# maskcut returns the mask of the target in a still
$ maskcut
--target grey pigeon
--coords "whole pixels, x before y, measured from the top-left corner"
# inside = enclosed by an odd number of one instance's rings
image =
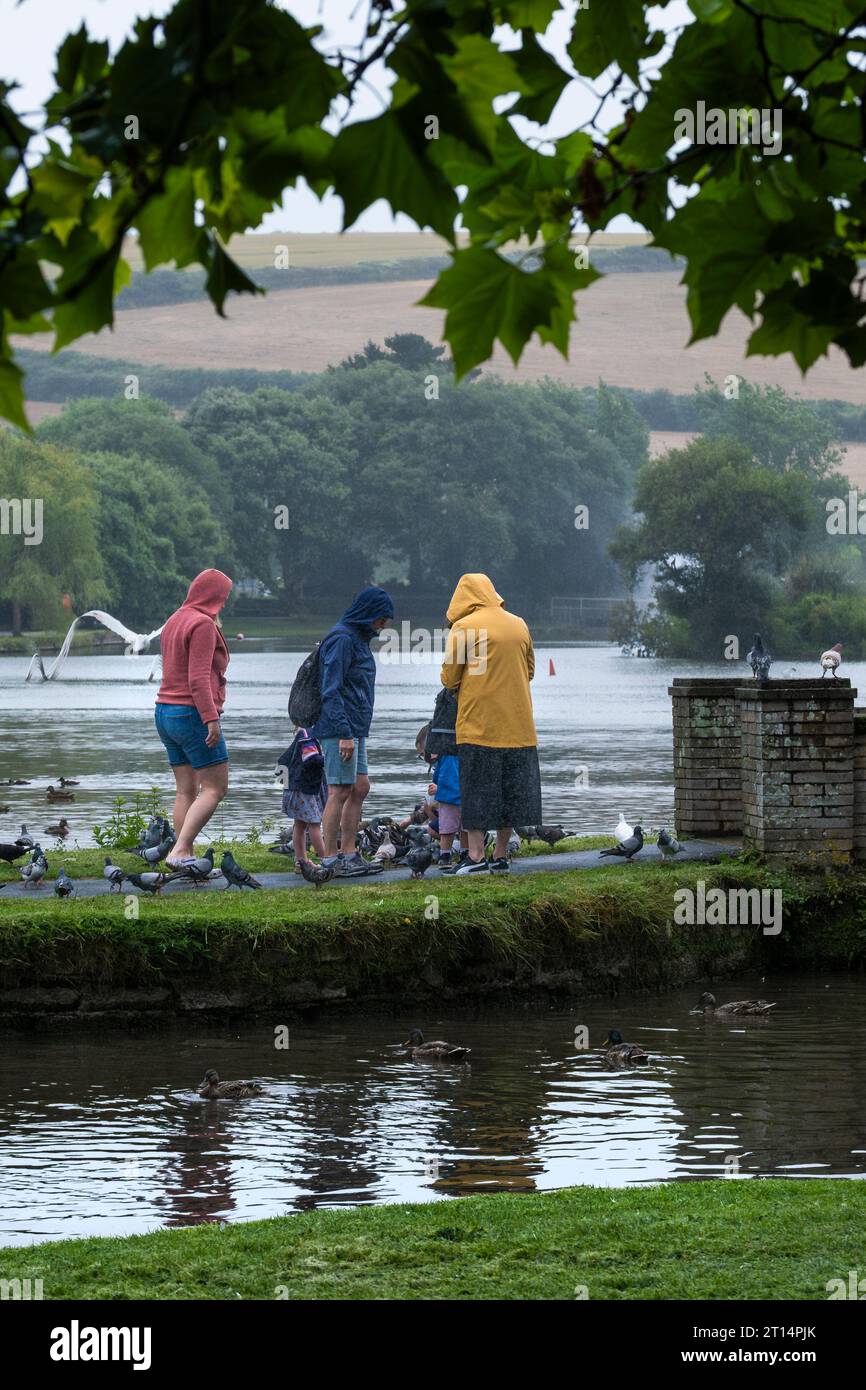
[[[406,828],[406,836],[414,846],[418,847],[428,845],[432,839],[430,832],[425,826],[417,825],[411,825]]]
[[[600,851],[600,857],[624,857],[629,864],[635,855],[643,848],[644,839],[641,825],[635,825],[633,834],[625,840],[613,847]]]
[[[136,847],[135,853],[139,854],[148,864],[155,864],[163,860],[168,854],[175,843],[175,837],[172,833],[154,846],[146,847]]]
[[[515,857],[520,853],[521,837],[516,831],[512,831],[508,841],[507,850],[507,857],[510,859]]]
[[[764,681],[768,679],[772,661],[770,654],[765,651],[760,633],[754,633],[752,648],[746,657],[751,667],[754,678],[760,681]]]
[[[220,868],[223,875],[228,881],[229,886],[236,886],[241,892],[245,886],[253,889],[259,889],[263,886],[255,879],[249,871],[238,864],[230,851],[225,851],[222,857]]]
[[[125,878],[142,892],[158,895],[165,884],[171,881],[173,876],[162,872],[147,871],[140,873],[126,874]]]
[[[658,847],[664,859],[669,860],[684,850],[684,846],[667,832],[666,828],[662,827],[658,833]]]
[[[204,856],[194,859],[189,864],[174,866],[174,877],[187,877],[197,884],[203,883],[211,877],[214,869],[214,851],[211,846],[206,852]]]
[[[314,884],[317,888],[334,877],[335,864],[325,865],[320,864],[315,865],[308,860],[304,859],[299,862],[300,871],[305,880]]]
[[[38,886],[48,869],[48,862],[40,846],[36,844],[33,848],[29,863],[19,869],[19,872],[26,885]]]
[[[109,891],[121,891],[122,882],[125,876],[124,870],[111,862],[110,858],[106,856],[104,859],[104,867],[102,876],[109,882],[110,886]]]
[[[65,868],[61,868],[55,881],[54,890],[55,896],[62,898],[68,898],[75,895],[75,887],[73,881],[68,875]]]
[[[29,834],[26,824],[21,824],[21,834],[17,837],[17,842],[32,850],[35,843],[33,839]]]
[[[141,839],[141,846],[146,849],[150,849],[158,846],[163,837],[163,821],[161,816],[154,815],[151,819]]]
[[[410,867],[412,878],[421,878],[433,862],[433,853],[431,848],[424,846],[420,846],[412,849],[405,859],[405,863]]]

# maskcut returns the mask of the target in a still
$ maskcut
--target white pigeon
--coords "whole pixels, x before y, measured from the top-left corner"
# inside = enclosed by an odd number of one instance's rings
[[[621,811],[619,821],[613,832],[614,836],[618,843],[622,843],[633,835],[633,827],[627,823]]]
[[[836,680],[836,673],[837,669],[841,663],[842,644],[836,644],[821,655],[820,662],[822,670],[822,680],[829,670]]]

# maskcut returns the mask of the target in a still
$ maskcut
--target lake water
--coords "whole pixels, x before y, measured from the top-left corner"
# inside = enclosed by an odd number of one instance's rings
[[[27,658],[0,657],[0,777],[32,778],[30,787],[0,788],[0,801],[11,809],[0,817],[0,839],[11,839],[22,821],[38,833],[64,813],[74,829],[68,844],[92,844],[91,826],[106,819],[113,798],[158,786],[170,801],[173,782],[153,726],[154,685],[146,681],[154,659],[119,655],[70,656],[56,682],[24,684]],[[673,804],[671,710],[667,689],[674,675],[730,675],[731,665],[628,658],[613,646],[539,647],[533,693],[542,767],[545,818],[581,832],[610,831],[622,809],[630,821],[656,826],[671,820]],[[253,824],[280,823],[280,797],[272,774],[274,760],[291,739],[286,712],[287,693],[304,653],[233,643],[224,726],[232,763],[231,791],[214,824],[217,832],[241,836]],[[430,716],[438,685],[439,661],[418,658],[406,665],[380,659],[375,717],[370,740],[372,790],[366,812],[407,812],[423,794],[427,783],[413,749],[416,732]],[[46,806],[45,786],[62,775],[80,780],[75,803],[63,808]],[[851,665],[844,670],[863,691],[866,666]],[[780,667],[778,674],[815,675],[813,667]]]
[[[607,1186],[716,1177],[863,1177],[866,1170],[866,1112],[862,1103],[866,1053],[862,980],[838,976],[746,978],[716,988],[720,1000],[760,995],[779,1002],[770,1022],[710,1022],[691,1013],[699,990],[623,1002],[594,1001],[576,1010],[330,1020],[291,1027],[288,1050],[274,1049],[274,1020],[210,1033],[174,1030],[132,1039],[17,1038],[0,1050],[0,1246],[67,1237],[141,1233],[158,1227],[253,1219],[316,1207],[432,1200],[472,1193],[544,1190],[585,1183]],[[611,1025],[651,1053],[649,1067],[609,1072],[598,1051],[576,1051],[573,1032],[580,1023],[596,1046]],[[472,1049],[471,1065],[455,1067],[410,1061],[399,1044],[415,1024]],[[256,1077],[269,1094],[243,1102],[203,1102],[194,1089],[210,1065],[227,1078]]]

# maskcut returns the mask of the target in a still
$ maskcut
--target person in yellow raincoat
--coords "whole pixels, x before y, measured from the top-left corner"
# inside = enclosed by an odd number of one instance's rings
[[[525,620],[505,610],[504,601],[485,574],[464,574],[459,581],[446,614],[450,627],[441,674],[442,684],[457,693],[458,705],[456,732],[459,762],[462,815],[469,846],[466,861],[455,869],[458,874],[508,871],[507,845],[513,826],[542,822],[540,775],[530,687],[535,667],[533,643]],[[484,834],[490,828],[496,828],[496,843],[490,864],[484,854]]]

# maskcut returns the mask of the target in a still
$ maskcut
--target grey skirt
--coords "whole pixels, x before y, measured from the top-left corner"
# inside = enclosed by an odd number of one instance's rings
[[[462,818],[464,829],[479,830],[542,823],[540,768],[536,747],[495,748],[471,744],[458,744]]]

